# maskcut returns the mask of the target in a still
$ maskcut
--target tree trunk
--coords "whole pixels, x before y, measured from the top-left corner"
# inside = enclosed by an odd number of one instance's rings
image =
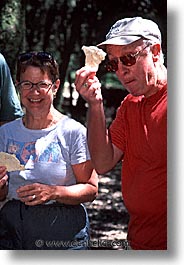
[[[22,51],[25,44],[25,14],[24,16],[25,8],[25,0],[1,0],[0,3],[0,51],[5,57],[10,67],[13,79],[15,78],[15,66],[17,57],[19,52]]]

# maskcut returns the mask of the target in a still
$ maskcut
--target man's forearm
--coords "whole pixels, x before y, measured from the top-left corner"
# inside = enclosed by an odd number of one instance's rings
[[[113,147],[111,142],[109,138],[108,131],[106,127],[106,123],[104,111],[102,102],[100,105],[94,106],[89,107],[88,114],[88,144],[93,164],[98,173],[102,174],[108,171],[114,166],[113,161]]]

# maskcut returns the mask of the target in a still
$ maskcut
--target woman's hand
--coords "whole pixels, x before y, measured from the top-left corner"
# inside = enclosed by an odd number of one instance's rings
[[[18,198],[24,203],[31,206],[35,205],[42,204],[51,200],[55,200],[61,203],[75,205],[86,202],[92,201],[96,198],[98,191],[98,177],[92,165],[90,159],[88,161],[78,164],[72,166],[76,179],[77,183],[69,186],[61,186],[49,185],[37,183],[21,186],[17,191]]]
[[[76,89],[85,100],[86,101],[87,101],[89,105],[99,103],[99,102],[101,103],[103,99],[102,97],[101,90],[101,84],[96,76],[96,73],[91,71],[90,70],[90,69],[86,67],[83,67],[77,71],[76,74],[75,85]]]
[[[5,199],[8,192],[8,179],[7,170],[5,166],[0,166],[0,199],[1,201]]]
[[[38,183],[33,183],[35,184],[31,184],[23,186],[22,186],[18,189],[17,190],[17,194],[20,200],[23,202],[27,205],[35,205],[42,204],[52,199],[51,197],[53,193],[54,186],[47,185]]]

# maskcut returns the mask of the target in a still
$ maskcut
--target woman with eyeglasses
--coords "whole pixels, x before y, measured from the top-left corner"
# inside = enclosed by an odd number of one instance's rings
[[[5,201],[0,213],[0,249],[24,249],[28,250],[37,249],[51,249],[55,250],[60,249],[88,249],[89,245],[89,225],[88,216],[83,203],[93,201],[97,195],[98,183],[97,175],[91,163],[88,149],[86,141],[86,130],[84,126],[78,122],[64,115],[55,109],[53,105],[53,99],[60,85],[58,65],[51,54],[46,52],[32,52],[19,55],[17,65],[17,87],[20,92],[21,102],[25,109],[25,113],[24,117],[4,125],[0,129],[0,151],[15,155],[19,160],[21,164],[25,166],[25,170],[17,171],[7,172],[5,167],[1,166],[0,171],[1,186],[0,189],[0,199]]]
[[[157,24],[150,20],[139,17],[121,19],[114,24],[106,36],[106,40],[97,46],[105,50],[108,56],[108,61],[106,65],[107,71],[114,72],[120,81],[123,87],[127,89],[129,93],[122,102],[117,112],[116,117],[107,131],[106,126],[105,117],[103,107],[103,100],[99,83],[95,73],[88,68],[84,67],[80,69],[76,72],[76,77],[75,84],[78,91],[88,103],[89,107],[88,114],[88,145],[93,163],[98,173],[103,174],[109,171],[120,161],[122,161],[122,189],[123,199],[130,216],[127,240],[130,249],[147,250],[167,250],[167,131],[167,71],[164,65],[163,55],[161,45],[161,34]]]

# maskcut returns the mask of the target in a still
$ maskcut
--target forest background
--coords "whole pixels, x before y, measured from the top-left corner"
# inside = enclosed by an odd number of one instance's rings
[[[84,54],[81,48],[84,45],[88,46],[97,44],[104,40],[105,36],[115,21],[124,17],[140,16],[154,20],[159,26],[162,33],[163,45],[163,53],[167,55],[167,0],[99,0],[36,0],[0,0],[0,51],[5,57],[10,67],[13,78],[15,78],[16,64],[16,59],[19,53],[27,51],[49,51],[53,54],[60,66],[60,73],[61,85],[54,103],[58,109],[66,112],[76,118],[81,120],[86,110],[84,103],[73,91],[73,83],[75,76],[75,71],[84,65]],[[104,64],[102,63],[97,74],[102,82],[102,86],[108,91],[106,97],[112,99],[112,92],[115,96],[114,102],[106,102],[112,107],[115,103],[115,108],[119,104],[120,96],[124,89],[117,80],[116,76],[105,72]],[[68,86],[68,93],[63,94],[65,85]],[[108,92],[116,88],[121,91]],[[66,95],[66,99],[64,103],[64,95]]]
[[[81,47],[84,45],[88,46],[97,44],[104,40],[107,33],[112,25],[119,19],[126,17],[141,16],[145,18],[151,19],[158,24],[162,34],[162,46],[165,57],[165,64],[167,65],[167,0],[51,0],[0,0],[0,51],[5,57],[9,65],[14,82],[15,82],[16,62],[18,54],[27,51],[47,51],[52,53],[59,64],[61,85],[54,102],[55,107],[67,115],[72,117],[85,124],[86,118],[87,105],[75,90],[74,86],[75,74],[76,70],[83,66],[85,58]],[[100,177],[99,188],[99,197],[91,204],[87,205],[92,229],[92,239],[99,239],[116,240],[126,237],[126,232],[128,220],[128,214],[123,204],[123,199],[121,193],[121,182],[120,171],[121,165],[119,164],[109,173]],[[117,79],[115,74],[105,72],[104,62],[102,62],[97,73],[102,85],[102,91],[104,98],[104,106],[108,126],[115,116],[116,110],[127,93]]]

